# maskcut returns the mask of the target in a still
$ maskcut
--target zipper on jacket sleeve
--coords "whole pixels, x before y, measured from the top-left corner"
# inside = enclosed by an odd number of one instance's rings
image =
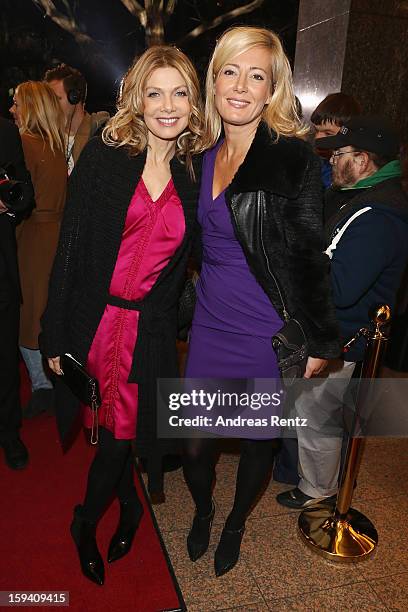
[[[264,255],[266,262],[268,272],[275,284],[278,291],[283,308],[283,315],[286,322],[291,318],[286,308],[286,306],[281,289],[275,276],[272,272],[270,266],[263,240],[263,216],[261,213],[260,218],[260,239]],[[258,191],[258,205],[260,196]]]

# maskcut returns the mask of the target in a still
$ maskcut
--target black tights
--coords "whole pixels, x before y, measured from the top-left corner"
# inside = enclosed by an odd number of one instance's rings
[[[115,439],[112,433],[105,428],[99,427],[99,442],[97,451],[89,470],[87,486],[83,508],[84,517],[92,521],[98,520],[115,492],[120,501],[125,501],[137,495],[133,478],[133,454],[131,448],[131,441]]]
[[[272,455],[275,444],[273,440],[252,440],[242,439],[241,444],[241,454],[237,473],[235,497],[233,507],[227,519],[226,525],[228,529],[234,530],[242,527],[251,508],[264,485],[272,467]],[[215,475],[216,454],[217,440],[211,439],[191,439],[185,441],[184,466],[184,476],[193,498],[199,516],[207,516],[211,510],[212,488]]]

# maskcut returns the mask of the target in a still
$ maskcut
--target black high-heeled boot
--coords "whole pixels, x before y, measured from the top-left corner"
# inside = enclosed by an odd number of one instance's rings
[[[196,514],[193,520],[192,526],[187,538],[187,548],[190,559],[194,562],[204,555],[208,548],[212,524],[215,512],[215,506],[212,500],[212,507],[210,512],[207,516],[201,517]]]
[[[119,559],[126,555],[130,550],[137,529],[143,514],[143,508],[141,502],[137,497],[124,501],[120,501],[120,517],[117,529],[112,537],[109,547],[107,560],[110,563]]]
[[[103,561],[98,549],[96,541],[96,523],[83,518],[82,513],[82,506],[77,505],[74,510],[74,517],[70,529],[71,534],[77,548],[79,556],[82,571],[85,576],[96,584],[104,585],[104,566]]]
[[[215,552],[214,563],[214,567],[216,576],[219,577],[228,572],[235,566],[239,559],[240,551],[240,547],[245,529],[244,525],[240,530],[230,530],[225,527],[222,532],[219,543]]]

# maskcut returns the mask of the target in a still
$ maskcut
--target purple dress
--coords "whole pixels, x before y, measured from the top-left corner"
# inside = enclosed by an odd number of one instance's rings
[[[235,236],[229,209],[223,192],[213,201],[212,192],[215,158],[221,142],[205,154],[198,212],[198,219],[202,228],[203,254],[202,270],[197,285],[197,301],[192,328],[185,377],[190,378],[279,378],[276,356],[271,345],[271,337],[284,325],[266,294],[250,270],[241,246]]]

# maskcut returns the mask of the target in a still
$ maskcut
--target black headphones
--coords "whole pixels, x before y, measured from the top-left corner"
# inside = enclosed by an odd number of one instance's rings
[[[66,92],[68,101],[71,105],[75,106],[81,102],[85,103],[86,98],[87,94],[87,84],[80,82],[76,75],[70,75],[64,78],[64,88],[66,88]]]
[[[82,98],[81,93],[78,89],[74,88],[67,90],[67,96],[68,102],[72,105],[76,105],[82,101]]]

